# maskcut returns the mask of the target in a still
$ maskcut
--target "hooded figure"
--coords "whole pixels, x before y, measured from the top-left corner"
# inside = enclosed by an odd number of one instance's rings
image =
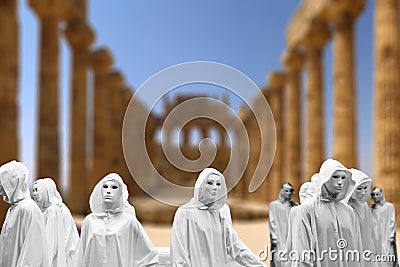
[[[352,175],[352,179],[356,184],[343,201],[345,203],[350,205],[353,209],[355,213],[360,229],[362,244],[363,251],[367,250],[371,252],[376,255],[377,251],[375,247],[372,220],[372,216],[367,203],[366,202],[370,195],[370,192],[372,181],[365,173],[359,170],[355,169],[349,169]],[[365,266],[377,266],[375,262],[365,262]]]
[[[322,266],[330,267],[339,266],[343,267],[350,266],[363,266],[363,263],[358,260],[351,257],[346,258],[346,255],[355,250],[362,251],[360,233],[359,227],[352,208],[341,201],[351,191],[353,184],[351,177],[351,173],[339,162],[328,158],[321,166],[318,178],[315,182],[316,186],[317,196],[303,204],[299,212],[297,226],[299,231],[293,232],[293,250],[296,254],[297,260],[292,259],[292,266]],[[327,252],[336,250],[336,258],[331,256]]]
[[[78,266],[96,267],[105,266],[156,266],[158,262],[158,253],[156,248],[151,241],[142,226],[133,214],[126,211],[129,206],[127,202],[128,196],[126,186],[123,182],[122,178],[116,173],[110,173],[97,183],[91,195],[89,202],[92,213],[84,219],[81,230],[81,236],[79,252]]]
[[[270,234],[271,250],[276,253],[271,253],[271,267],[277,267],[282,266],[281,260],[277,255],[279,251],[285,250],[287,241],[288,231],[289,213],[292,208],[298,204],[290,200],[294,194],[294,189],[290,183],[284,183],[281,188],[278,199],[270,203],[268,212],[269,230]]]
[[[8,210],[1,232],[2,247],[1,254],[1,267],[29,266],[36,266],[45,267],[49,266],[48,262],[47,245],[46,239],[45,224],[42,213],[36,204],[31,198],[28,189],[27,181],[28,179],[28,170],[22,162],[12,161],[5,164],[0,167],[0,194],[11,206]]]
[[[77,248],[78,250],[79,236],[78,231],[69,209],[63,202],[61,196],[57,190],[56,185],[51,178],[45,178],[34,181],[32,188],[34,199],[43,213],[45,221],[49,252],[51,266],[65,266],[72,267],[76,266]]]
[[[202,267],[221,267],[228,266],[229,256],[243,266],[264,266],[255,254],[242,242],[226,217],[220,214],[220,209],[225,205],[227,194],[227,190],[224,177],[220,172],[212,168],[206,168],[200,173],[195,185],[194,192],[194,197],[186,204],[178,208],[175,214],[172,230],[171,247],[171,262],[173,267],[181,266]]]
[[[370,208],[372,215],[372,219],[373,231],[375,239],[376,244],[375,246],[379,255],[387,255],[385,256],[394,255],[395,257],[395,261],[383,263],[384,262],[379,262],[380,266],[398,266],[397,252],[396,245],[396,222],[395,209],[393,204],[386,201],[383,194],[382,189],[374,187],[371,194],[374,204],[370,206]]]
[[[291,251],[293,248],[293,243],[296,242],[294,233],[300,232],[298,221],[299,223],[299,214],[303,204],[309,201],[316,196],[316,192],[315,185],[318,174],[314,174],[312,178],[311,177],[312,182],[306,182],[302,184],[299,190],[300,205],[292,207],[290,211],[288,222],[288,231],[286,247],[287,251]],[[284,264],[284,266],[290,266],[290,264]]]

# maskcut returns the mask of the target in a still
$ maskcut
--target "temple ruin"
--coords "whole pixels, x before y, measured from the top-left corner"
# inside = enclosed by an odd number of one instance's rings
[[[266,179],[256,192],[248,193],[248,187],[257,166],[262,142],[268,143],[269,132],[275,130],[266,125],[258,125],[250,109],[244,108],[237,111],[244,124],[249,135],[250,147],[250,158],[242,178],[231,193],[233,199],[259,203],[265,206],[277,196],[283,182],[289,181],[298,192],[300,184],[317,172],[326,155],[325,147],[324,72],[323,52],[329,42],[333,44],[333,136],[333,157],[348,167],[358,167],[357,146],[356,92],[355,43],[355,25],[366,4],[366,0],[303,0],[288,23],[286,34],[287,47],[282,48],[282,70],[277,70],[267,75],[267,84],[261,88],[262,95],[268,102],[274,117],[276,132],[275,156],[270,170],[265,170]],[[70,150],[68,183],[76,189],[63,196],[74,214],[84,214],[88,212],[88,199],[93,185],[111,170],[120,173],[124,178],[133,196],[146,196],[145,192],[136,184],[129,171],[123,155],[121,131],[125,110],[134,93],[133,89],[126,83],[123,71],[114,66],[113,55],[106,47],[93,47],[96,32],[87,21],[86,1],[78,0],[53,1],[47,0],[29,0],[28,2],[40,25],[39,63],[37,72],[39,85],[36,155],[37,177],[51,177],[60,186],[60,141],[59,122],[60,38],[65,37],[71,51],[71,105],[69,142]],[[387,200],[394,203],[400,215],[400,152],[400,120],[399,31],[399,2],[395,0],[375,0],[374,45],[375,66],[374,73],[374,130],[373,175],[374,183],[383,189]],[[0,133],[1,150],[0,164],[18,158],[19,143],[18,136],[19,111],[18,100],[20,71],[18,50],[19,40],[18,2],[14,0],[5,0],[0,2],[0,82],[0,123],[3,127]],[[166,139],[158,139],[157,135],[168,113],[179,104],[200,95],[180,94],[174,99],[164,99],[164,109],[161,115],[150,113],[146,128],[146,145],[155,168],[168,180],[179,185],[192,185],[198,173],[189,173],[172,166],[163,153],[160,142],[170,143],[174,129],[163,129]],[[234,133],[235,129],[225,129],[215,121],[205,118],[199,118],[189,122],[181,130],[180,150],[187,158],[193,160],[199,156],[198,145],[190,143],[192,132],[196,129],[202,138],[210,138],[210,131],[217,132],[217,153],[211,165],[222,171],[226,169],[232,147],[241,147],[239,138],[232,145],[228,141],[228,135]],[[3,217],[8,206],[0,200],[0,212]],[[233,213],[234,217],[252,217],[252,214]],[[60,23],[66,24],[64,32],[59,32]],[[132,103],[143,107],[143,111],[148,111],[144,103]],[[229,106],[228,97],[219,100]],[[253,108],[257,110],[257,99],[253,99]],[[92,86],[88,85],[89,76],[93,81]],[[300,98],[305,94],[305,102]],[[223,116],[230,117],[228,112]]]

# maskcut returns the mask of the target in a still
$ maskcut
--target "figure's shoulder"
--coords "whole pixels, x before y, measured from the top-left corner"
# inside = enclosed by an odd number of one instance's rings
[[[270,209],[271,207],[275,207],[279,205],[281,203],[277,200],[273,200],[275,201],[271,201],[269,204]]]
[[[317,206],[321,204],[321,201],[316,197],[311,197],[306,201],[297,207],[299,207],[299,213],[300,211],[304,213],[309,213],[313,212],[316,208]]]
[[[82,225],[85,225],[95,220],[96,220],[97,216],[93,213],[88,214],[84,219],[83,218]]]
[[[195,208],[192,204],[191,206],[189,203],[179,207],[176,211],[174,217],[174,221],[177,220],[187,220],[196,216],[195,214],[194,214],[196,210],[198,210],[196,206]]]
[[[62,210],[61,210],[60,206],[56,205],[50,205],[46,210],[47,213],[58,213],[62,214]]]
[[[42,213],[38,206],[37,205],[31,198],[26,198],[19,203],[18,207],[23,213],[30,214],[40,214]]]

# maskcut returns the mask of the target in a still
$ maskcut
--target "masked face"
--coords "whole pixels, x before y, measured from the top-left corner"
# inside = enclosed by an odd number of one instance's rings
[[[210,200],[211,202],[217,200],[217,199],[222,188],[221,177],[217,176],[219,175],[212,174],[210,175],[209,175],[205,181],[203,186],[204,188],[204,192],[206,199]]]
[[[347,177],[346,171],[338,170],[334,172],[328,182],[330,190],[332,190],[333,193],[341,193],[344,187]]]
[[[102,188],[102,195],[104,203],[116,203],[118,199],[119,195],[119,184],[112,180],[110,180],[104,182]]]
[[[5,191],[2,185],[0,183],[0,196],[7,196]]]
[[[382,193],[379,189],[375,189],[371,194],[371,196],[373,200],[375,203],[379,203],[382,199],[383,197]]]
[[[362,183],[356,187],[352,195],[352,198],[357,201],[360,202],[362,202],[363,199],[368,192],[369,191],[369,187],[370,183],[368,182],[364,182]]]
[[[290,200],[292,197],[294,193],[294,189],[289,185],[288,184],[284,184],[281,190],[282,190],[282,194],[285,200]]]
[[[32,196],[35,202],[38,203],[39,203],[40,199],[39,198],[38,188],[37,184],[33,184],[32,189]]]

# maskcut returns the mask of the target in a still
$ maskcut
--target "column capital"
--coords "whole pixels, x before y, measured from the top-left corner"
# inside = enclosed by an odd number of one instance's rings
[[[131,86],[127,85],[123,85],[121,89],[121,94],[128,99],[129,99],[133,96],[134,92],[133,88]]]
[[[281,72],[275,71],[270,73],[267,79],[268,81],[269,86],[272,88],[280,88],[284,87],[286,78],[286,76],[284,72]]]
[[[297,49],[295,49],[290,48],[284,52],[281,58],[281,61],[285,68],[289,70],[299,70],[302,68],[304,61],[304,55]]]
[[[343,18],[346,18],[351,21],[355,19],[364,9],[366,5],[365,0],[356,0],[352,1],[344,0],[336,0],[330,5],[329,9],[326,9],[326,16],[329,22],[331,22],[335,24],[339,23],[343,21]]]
[[[88,47],[94,42],[95,38],[94,32],[93,31],[86,21],[82,19],[75,19],[68,23],[68,24],[64,32],[65,35],[69,43],[73,48],[78,47]]]
[[[95,71],[107,71],[109,68],[113,63],[113,59],[111,54],[108,49],[102,47],[92,51],[90,57],[91,57],[91,61],[92,67]]]
[[[113,69],[108,72],[108,82],[110,87],[115,88],[119,88],[123,86],[124,81],[124,77],[121,73],[120,71]]]
[[[58,18],[60,21],[65,19],[69,17],[71,13],[71,12],[74,8],[74,4],[73,0],[29,0],[29,6],[35,11],[39,18],[50,17]]]
[[[304,37],[301,43],[308,50],[322,49],[328,41],[330,38],[330,33],[329,28],[326,22],[318,21],[319,20],[314,20],[310,29]]]

